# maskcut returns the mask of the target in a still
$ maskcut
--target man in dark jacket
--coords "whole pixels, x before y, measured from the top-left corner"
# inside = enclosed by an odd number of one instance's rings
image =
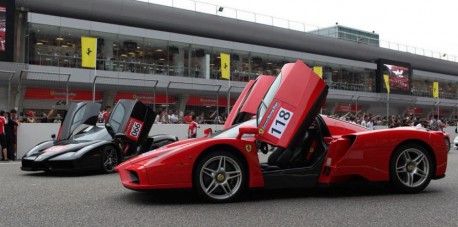
[[[7,118],[4,117],[5,113],[3,110],[1,111],[0,112],[0,144],[2,152],[2,159],[3,161],[7,161],[8,160],[7,156],[7,152],[6,133],[5,126],[7,122]]]
[[[7,120],[7,124],[6,122],[5,127],[6,142],[7,148],[7,156],[9,160],[16,160],[15,147],[16,140],[15,135],[15,129],[18,125],[18,123],[14,120],[12,118],[10,113],[8,112],[6,112],[4,116]]]

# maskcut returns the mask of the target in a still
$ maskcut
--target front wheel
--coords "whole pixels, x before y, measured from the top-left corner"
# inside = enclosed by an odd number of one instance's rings
[[[217,202],[228,202],[233,200],[239,196],[245,191],[247,183],[247,172],[245,167],[239,158],[231,153],[226,151],[216,151],[207,155],[198,162],[193,178],[193,185],[198,194],[202,197],[210,201]]]
[[[398,148],[391,157],[390,164],[390,180],[393,187],[399,191],[406,193],[416,193],[422,191],[431,181],[433,170],[432,160],[429,153],[427,152],[425,148],[417,144],[405,144]]]
[[[119,164],[119,157],[116,148],[113,146],[106,146],[108,147],[104,147],[102,153],[102,163],[101,168],[102,166],[102,171],[106,173],[110,173],[114,172],[114,168]]]

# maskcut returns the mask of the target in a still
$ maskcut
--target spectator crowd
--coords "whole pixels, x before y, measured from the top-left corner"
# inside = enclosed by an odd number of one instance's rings
[[[158,113],[155,120],[155,124],[176,124],[180,123],[187,124],[191,123],[194,120],[198,124],[224,124],[226,119],[226,114],[219,114],[215,111],[207,117],[206,117],[204,112],[199,113],[198,115],[193,111],[188,111],[181,117],[179,116],[178,111],[170,110],[167,111],[165,108],[161,108],[155,113]]]
[[[338,114],[330,115],[330,117],[336,118],[340,120],[349,122],[355,124],[361,125],[370,129],[374,129],[374,126],[387,126],[390,128],[405,126],[422,126],[422,127],[437,131],[443,131],[443,128],[450,126],[456,126],[458,120],[449,120],[444,118],[440,119],[437,115],[434,115],[429,118],[424,118],[411,114],[403,116],[399,115],[381,116],[358,112],[357,113],[349,112],[345,114]]]
[[[1,160],[3,161],[16,160],[17,156],[17,127],[19,124],[17,117],[17,111],[14,109],[9,112],[0,111],[0,143],[2,150],[1,154],[2,158]]]
[[[63,117],[59,112],[58,114],[54,105],[48,112],[42,112],[37,116],[35,111],[29,110],[24,113],[18,114],[15,108],[8,112],[4,111],[0,111],[0,139],[1,151],[0,153],[2,161],[17,160],[17,127],[22,123],[62,123]],[[350,112],[342,114],[334,114],[329,116],[331,117],[366,127],[373,130],[375,126],[387,126],[391,128],[403,126],[421,126],[432,130],[441,131],[448,126],[457,126],[457,119],[450,119],[440,118],[436,115],[432,116],[428,119],[412,114],[402,116],[400,115],[381,116],[359,111],[360,112]],[[194,128],[201,124],[224,124],[227,116],[224,114],[220,114],[216,111],[212,112],[207,118],[204,111],[196,115],[195,111],[187,111],[181,118],[177,110],[168,110],[164,108],[156,110],[156,114],[155,124],[188,124],[197,126],[191,127],[195,132]],[[107,121],[111,113],[111,106],[106,106],[99,114],[98,119],[99,123],[103,123]],[[189,136],[193,136],[191,132]]]

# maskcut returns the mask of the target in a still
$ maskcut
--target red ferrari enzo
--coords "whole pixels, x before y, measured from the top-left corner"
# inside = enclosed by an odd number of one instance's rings
[[[340,183],[363,179],[368,181],[387,182],[400,192],[413,193],[421,191],[430,183],[431,179],[439,179],[445,176],[447,161],[447,150],[442,132],[429,131],[412,127],[405,127],[372,131],[362,127],[318,114],[327,96],[328,87],[323,80],[301,61],[294,63],[286,64],[258,103],[256,118],[237,124],[207,138],[190,139],[176,142],[138,156],[123,163],[116,168],[124,187],[135,190],[142,190],[192,188],[202,197],[211,201],[222,202],[230,201],[238,197],[250,188],[279,188],[310,187]],[[257,151],[270,154],[266,162],[261,162]],[[267,144],[273,147],[273,151],[268,151]],[[246,99],[248,92],[238,98]],[[251,93],[258,91],[251,88]],[[241,114],[235,111],[230,114]],[[241,106],[234,108],[240,110]]]

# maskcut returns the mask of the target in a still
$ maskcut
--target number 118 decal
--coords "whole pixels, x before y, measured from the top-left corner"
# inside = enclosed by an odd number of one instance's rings
[[[280,108],[268,132],[270,134],[273,136],[274,136],[279,139],[282,135],[288,124],[293,115],[293,113],[283,108]]]

